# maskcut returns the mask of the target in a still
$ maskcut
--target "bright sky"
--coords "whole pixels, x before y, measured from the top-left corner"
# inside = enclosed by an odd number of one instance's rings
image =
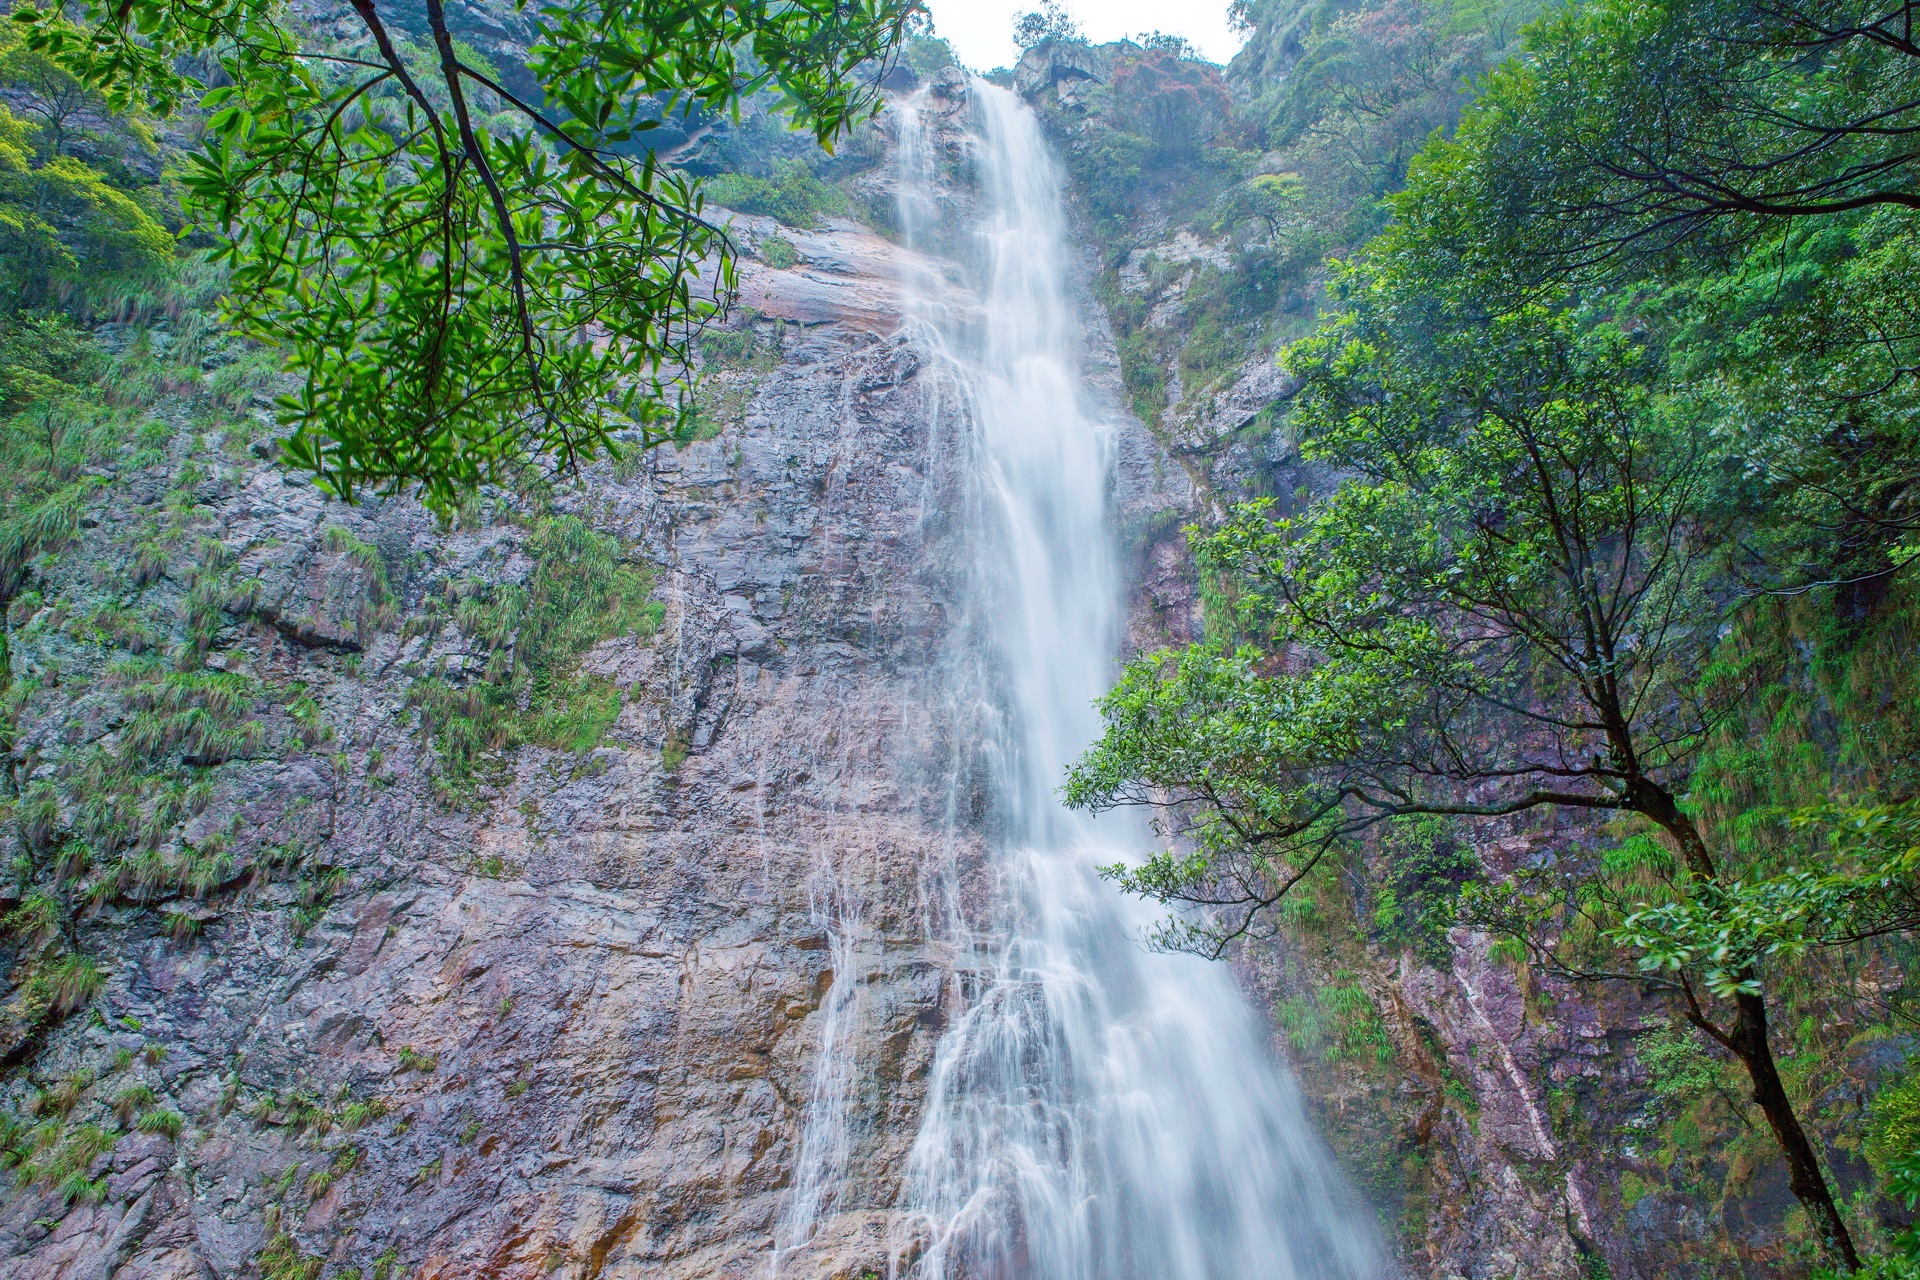
[[[1227,20],[1228,0],[1193,0],[1174,5],[1165,0],[1065,0],[1062,7],[1073,16],[1090,39],[1099,43],[1158,30],[1187,37],[1208,59],[1225,64],[1238,51],[1242,40],[1230,30]],[[1011,36],[1017,14],[1040,7],[1032,0],[929,0],[937,34],[949,40],[962,62],[980,71],[1011,65],[1019,53]]]

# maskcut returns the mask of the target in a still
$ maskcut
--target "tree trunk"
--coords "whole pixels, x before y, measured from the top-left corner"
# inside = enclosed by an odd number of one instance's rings
[[[1821,1170],[1816,1153],[1796,1115],[1779,1076],[1769,1042],[1766,1007],[1763,996],[1742,994],[1736,997],[1738,1024],[1731,1039],[1733,1049],[1747,1070],[1753,1086],[1753,1099],[1767,1118],[1788,1165],[1790,1189],[1808,1213],[1832,1257],[1850,1271],[1860,1268],[1860,1259]]]
[[[1829,1188],[1812,1145],[1800,1123],[1780,1079],[1769,1041],[1767,1012],[1763,995],[1736,995],[1737,1024],[1723,1042],[1739,1057],[1753,1084],[1753,1098],[1768,1120],[1788,1166],[1790,1189],[1808,1213],[1830,1256],[1850,1271],[1860,1268],[1859,1256]],[[1631,789],[1631,807],[1651,819],[1674,837],[1692,874],[1711,883],[1718,879],[1714,864],[1701,833],[1667,789],[1643,779],[1636,779]],[[1712,1027],[1697,1009],[1693,1017],[1704,1030]]]

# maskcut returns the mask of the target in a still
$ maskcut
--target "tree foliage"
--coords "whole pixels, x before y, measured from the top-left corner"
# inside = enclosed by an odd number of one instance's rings
[[[1821,953],[1920,930],[1920,866],[1912,857],[1910,792],[1872,793],[1870,780],[1908,776],[1834,751],[1792,811],[1762,806],[1726,770],[1767,751],[1754,710],[1810,680],[1805,649],[1746,640],[1803,599],[1839,620],[1824,635],[1836,656],[1900,593],[1896,579],[1915,553],[1911,228],[1903,191],[1906,53],[1863,5],[1801,10],[1787,4],[1629,5],[1596,0],[1541,21],[1448,138],[1430,140],[1389,205],[1394,222],[1331,279],[1334,314],[1285,358],[1302,383],[1289,417],[1303,456],[1340,480],[1295,510],[1256,501],[1191,541],[1214,592],[1211,641],[1134,662],[1104,704],[1107,732],[1068,778],[1074,804],[1158,806],[1173,848],[1110,875],[1178,908],[1160,940],[1216,953],[1236,937],[1276,927],[1279,906],[1317,866],[1366,839],[1397,861],[1385,833],[1426,816],[1482,825],[1545,808],[1592,814],[1619,843],[1596,858],[1563,851],[1490,878],[1460,877],[1458,919],[1521,942],[1535,962],[1568,978],[1630,980],[1670,994],[1677,1017],[1743,1066],[1815,1229],[1838,1263],[1858,1265],[1854,1243],[1776,1061],[1771,1020],[1783,975]],[[1342,18],[1305,51],[1296,76],[1338,75],[1350,112],[1389,111],[1360,60],[1391,51],[1339,46]],[[1886,697],[1848,710],[1897,726],[1904,703]],[[1659,146],[1666,179],[1632,167]]]
[[[1823,216],[1878,206],[1919,209],[1920,49],[1913,26],[1920,7],[1904,0],[1661,0],[1648,4],[1598,0],[1565,8],[1529,32],[1526,57],[1503,70],[1485,109],[1498,118],[1482,132],[1488,174],[1515,212],[1539,220],[1549,261],[1577,267],[1628,249],[1653,254],[1701,235],[1730,240],[1757,234],[1768,220]]]
[[[52,60],[29,49],[10,31],[0,33],[0,84],[7,88],[9,105],[0,105],[0,292],[5,310],[87,309],[87,300],[163,274],[175,254],[175,238],[166,225],[166,207],[153,188],[125,165],[126,154],[152,152],[153,137],[138,119],[112,117],[103,101]]]
[[[703,214],[696,182],[661,165],[645,140],[671,114],[728,112],[750,93],[769,92],[824,144],[878,105],[876,81],[861,70],[902,39],[913,0],[639,3],[626,0],[541,8],[526,67],[543,94],[530,101],[452,36],[442,0],[427,0],[418,40],[371,0],[355,0],[356,38],[327,44],[305,35],[281,9],[251,0],[137,0],[85,8],[76,23],[54,10],[16,9],[33,49],[118,108],[168,109],[193,96],[206,113],[206,142],[186,181],[194,210],[220,237],[216,255],[232,273],[231,321],[239,331],[284,349],[302,387],[281,405],[293,430],[286,453],[340,497],[419,482],[429,502],[446,509],[460,490],[540,463],[565,468],[630,438],[645,446],[672,433],[691,335],[727,301],[733,281],[729,242]],[[221,82],[206,90],[180,68],[216,62]]]
[[[1436,130],[1450,128],[1470,99],[1474,79],[1508,54],[1520,24],[1546,10],[1539,0],[1249,0],[1241,9],[1252,31],[1232,70],[1246,99],[1239,111],[1247,126],[1258,130],[1284,170],[1301,173],[1307,180],[1308,214],[1335,248],[1350,248],[1381,227],[1383,210],[1377,201],[1404,183],[1409,163]]]
[[[1213,134],[1228,118],[1230,103],[1227,87],[1216,69],[1193,58],[1191,51],[1146,46],[1138,57],[1118,59],[1111,81],[1118,120],[1133,132],[1150,140],[1156,169],[1177,168],[1199,156],[1203,139]]]
[[[1016,15],[1012,34],[1015,44],[1024,50],[1048,40],[1076,41],[1083,38],[1081,29],[1071,15],[1055,0],[1043,0],[1038,8]]]
[[[1324,334],[1294,349],[1293,366],[1307,381],[1295,411],[1308,453],[1353,477],[1301,515],[1275,519],[1262,501],[1195,543],[1202,565],[1222,578],[1238,649],[1215,643],[1134,664],[1106,705],[1110,731],[1072,777],[1070,798],[1094,806],[1170,795],[1200,812],[1199,824],[1229,842],[1321,856],[1338,837],[1411,812],[1493,817],[1553,803],[1667,819],[1690,757],[1725,715],[1730,692],[1699,689],[1716,632],[1697,623],[1713,596],[1712,565],[1686,535],[1703,502],[1704,448],[1693,424],[1647,411],[1655,360],[1613,322],[1539,307],[1487,318],[1466,298],[1378,265],[1352,268],[1342,286],[1351,306]],[[1169,899],[1200,889],[1214,906],[1239,905],[1221,939],[1256,922],[1276,886],[1263,861],[1221,881],[1212,865],[1186,862],[1190,880],[1131,880]]]
[[[1910,47],[1911,6],[1868,2],[1808,7],[1791,0],[1641,6],[1603,0],[1571,7],[1528,30],[1524,55],[1493,73],[1453,141],[1428,148],[1417,184],[1446,198],[1396,209],[1426,230],[1437,263],[1478,274],[1494,306],[1509,306],[1566,289],[1661,291],[1658,303],[1640,299],[1652,332],[1683,318],[1688,330],[1671,334],[1677,379],[1747,471],[1747,486],[1725,486],[1727,497],[1784,512],[1786,520],[1753,524],[1739,545],[1752,586],[1785,593],[1834,584],[1856,602],[1883,593],[1914,527],[1916,348],[1912,133],[1920,64]]]

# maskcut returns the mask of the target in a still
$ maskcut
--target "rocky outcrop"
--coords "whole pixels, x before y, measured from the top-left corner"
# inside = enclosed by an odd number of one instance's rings
[[[1110,47],[1091,45],[1082,40],[1057,38],[1044,41],[1026,50],[1014,68],[1014,88],[1024,97],[1030,98],[1051,90],[1057,91],[1064,102],[1078,103],[1086,85],[1107,83],[1111,79],[1113,62]]]
[[[124,1141],[99,1160],[109,1186],[100,1204],[63,1213],[57,1187],[13,1193],[0,1220],[0,1257],[14,1277],[237,1275],[269,1240],[268,1203],[303,1251],[368,1270],[391,1248],[410,1275],[720,1275],[766,1253],[794,1150],[822,995],[834,981],[872,982],[889,993],[860,1030],[865,1093],[908,1115],[942,1005],[933,960],[915,949],[916,876],[922,851],[952,840],[944,824],[934,666],[943,622],[934,515],[943,482],[915,385],[921,357],[883,321],[885,252],[846,229],[822,236],[866,254],[836,287],[859,296],[843,306],[805,270],[755,275],[783,362],[738,430],[660,457],[629,482],[601,474],[570,501],[657,558],[668,618],[656,637],[603,643],[586,663],[625,689],[625,709],[605,745],[584,758],[530,748],[490,805],[451,813],[429,794],[425,749],[404,705],[411,674],[458,667],[467,647],[457,630],[414,639],[364,625],[355,570],[322,544],[327,524],[447,576],[515,574],[516,541],[507,527],[447,535],[405,501],[346,510],[264,468],[208,505],[204,520],[256,597],[219,656],[224,668],[271,682],[302,680],[324,708],[341,757],[302,752],[227,767],[201,827],[235,827],[235,867],[254,866],[262,846],[304,836],[346,880],[302,934],[268,895],[233,901],[183,943],[134,918],[101,920],[109,978],[96,1005],[141,1027],[63,1025],[32,1069],[43,1080],[91,1066],[103,1080],[143,1079],[186,1118],[178,1137]],[[822,904],[853,891],[862,900],[862,973],[830,971]],[[162,1055],[112,1072],[105,1065],[122,1041]],[[98,541],[112,545],[114,514],[104,511]]]

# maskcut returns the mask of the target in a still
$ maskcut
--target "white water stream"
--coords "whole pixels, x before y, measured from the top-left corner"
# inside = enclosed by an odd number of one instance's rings
[[[993,929],[961,941],[976,963],[966,1008],[941,1039],[921,1130],[910,1152],[903,1206],[919,1229],[918,1257],[895,1266],[919,1280],[1343,1280],[1377,1273],[1370,1224],[1339,1183],[1256,1019],[1222,965],[1146,951],[1139,936],[1153,913],[1098,879],[1093,868],[1137,852],[1138,828],[1068,812],[1054,798],[1066,768],[1099,732],[1093,703],[1113,676],[1124,597],[1107,506],[1110,431],[1091,414],[1083,389],[1081,332],[1067,289],[1068,242],[1058,175],[1033,115],[1010,93],[976,80],[973,100],[980,309],[926,302],[933,335],[969,398],[977,437],[982,609],[1007,707],[994,748],[998,860]],[[933,196],[922,131],[910,120],[901,132],[907,228],[949,206]]]
[[[1054,789],[1100,728],[1093,704],[1114,675],[1125,595],[1108,507],[1111,430],[1092,413],[1083,383],[1081,330],[1067,286],[1068,244],[1058,176],[1033,115],[1011,94],[976,80],[971,103],[974,200],[942,187],[918,101],[898,104],[902,223],[920,248],[948,247],[947,273],[912,282],[910,309],[937,364],[932,384],[958,393],[972,437],[958,443],[970,460],[968,511],[975,559],[962,627],[979,651],[955,655],[962,733],[979,734],[990,768],[991,905],[964,910],[954,868],[929,866],[929,926],[953,948],[957,1012],[942,1036],[901,1193],[891,1280],[1362,1280],[1380,1274],[1370,1222],[1340,1184],[1257,1020],[1222,965],[1147,951],[1139,938],[1155,913],[1099,879],[1094,868],[1140,852],[1146,833],[1124,819],[1093,820],[1060,807]],[[828,1134],[840,1078],[829,1042],[816,1073],[801,1163],[816,1170],[844,1162],[845,1140]],[[782,1243],[798,1244],[830,1197],[804,1170]],[[844,1010],[828,1005],[828,1041],[844,1040]]]

